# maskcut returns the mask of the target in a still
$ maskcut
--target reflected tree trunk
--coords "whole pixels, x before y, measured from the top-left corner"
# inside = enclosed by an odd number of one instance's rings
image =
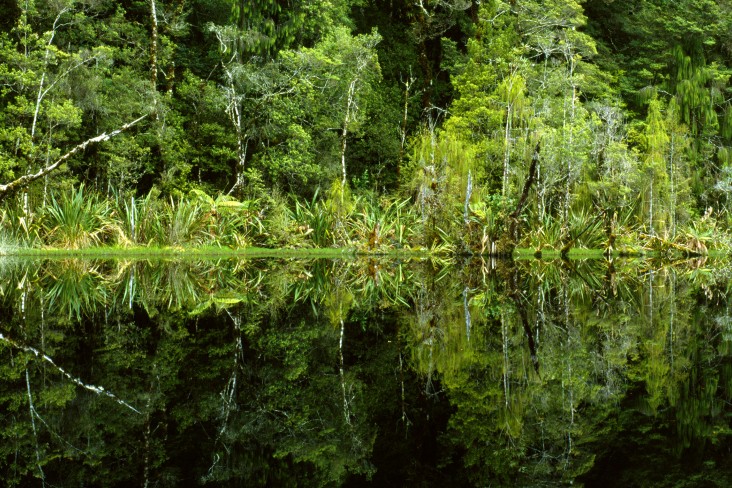
[[[565,358],[567,366],[567,375],[566,380],[563,380],[562,384],[568,403],[569,408],[570,420],[567,430],[567,449],[565,459],[565,465],[569,465],[573,447],[573,443],[572,434],[574,426],[574,415],[575,411],[574,398],[574,387],[572,361],[572,352],[574,345],[572,339],[572,325],[570,315],[570,310],[569,291],[566,282],[563,288],[564,316],[566,331],[566,354]]]
[[[470,341],[472,322],[469,306],[468,295],[469,290],[466,286],[463,291],[463,304],[465,320],[466,336],[468,342]]]
[[[508,342],[508,327],[507,322],[506,313],[505,311],[501,313],[501,325],[502,345],[503,367],[502,375],[504,394],[505,407],[508,409],[509,403],[510,388],[509,377],[510,364]]]
[[[344,362],[343,347],[345,332],[345,327],[343,319],[341,317],[340,322],[339,353],[340,364],[339,368],[343,402],[343,412],[346,423],[351,426],[350,402],[347,395],[347,387],[345,379],[345,367]]]
[[[31,425],[34,438],[36,461],[42,483],[42,486],[46,486],[45,474],[41,462],[40,448],[38,438],[38,434],[35,421],[37,413],[34,406],[28,370],[26,367],[25,372],[29,409],[29,413],[31,421]]]

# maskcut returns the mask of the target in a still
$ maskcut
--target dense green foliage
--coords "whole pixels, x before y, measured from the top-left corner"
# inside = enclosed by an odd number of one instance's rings
[[[475,259],[450,265],[436,260],[363,260],[138,260],[102,261],[73,259],[36,261],[7,259],[0,262],[0,469],[6,486],[60,485],[129,486],[367,486],[435,486],[447,481],[456,486],[669,486],[729,486],[731,470],[732,344],[728,263],[702,259],[660,266],[648,261],[498,261]]]
[[[11,234],[22,233],[32,214],[48,213],[70,187],[86,186],[106,210],[133,197],[188,208],[190,191],[260,202],[259,210],[281,213],[327,206],[338,180],[343,195],[402,203],[420,217],[420,245],[452,245],[456,251],[503,252],[517,245],[563,249],[573,246],[588,225],[607,229],[605,247],[612,247],[616,235],[632,234],[632,241],[658,239],[665,245],[701,250],[697,226],[703,217],[719,231],[731,227],[732,117],[730,102],[731,5],[725,0],[636,1],[428,0],[398,2],[381,0],[227,0],[43,1],[4,1],[0,34],[0,195],[6,212],[23,211]]]

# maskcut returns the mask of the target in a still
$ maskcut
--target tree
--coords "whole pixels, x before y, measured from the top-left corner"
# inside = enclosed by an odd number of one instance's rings
[[[665,201],[661,201],[661,207],[658,206],[659,195],[666,195],[666,187],[668,180],[665,168],[666,154],[668,147],[669,139],[661,112],[661,102],[655,99],[650,102],[644,135],[646,144],[646,155],[643,170],[647,183],[647,193],[645,198],[648,220],[648,230],[650,234],[655,236],[658,228],[665,230],[665,219],[664,212],[668,207]],[[654,203],[656,203],[656,215],[654,215]],[[655,227],[654,222],[658,223]]]
[[[10,33],[0,33],[0,58],[3,68],[0,73],[3,85],[0,95],[6,109],[0,115],[2,126],[0,130],[0,174],[10,182],[0,185],[0,199],[13,192],[49,175],[89,146],[110,139],[143,120],[146,116],[138,117],[108,132],[86,138],[80,130],[82,125],[82,110],[70,82],[77,72],[88,70],[93,66],[104,66],[109,62],[110,50],[100,45],[68,52],[57,46],[56,41],[61,29],[85,23],[85,16],[73,0],[68,0],[51,8],[50,29],[38,34],[31,22],[41,15],[33,1],[19,3],[20,13],[17,24]]]
[[[541,152],[536,168],[537,203],[539,216],[560,215],[566,232],[576,184],[585,171],[590,149],[588,113],[581,98],[585,87],[597,81],[587,60],[596,52],[593,40],[580,30],[585,22],[581,5],[576,2],[539,2],[525,0],[514,2],[493,1],[481,5],[476,33],[468,46],[468,59],[454,83],[458,96],[451,108],[447,129],[462,135],[463,139],[473,141],[488,166],[486,186],[488,190],[499,189],[503,198],[517,198],[529,181],[536,142],[541,139]]]
[[[329,116],[339,120],[341,181],[344,186],[347,182],[346,152],[348,139],[350,135],[360,129],[364,116],[363,106],[366,101],[366,97],[380,77],[380,71],[375,47],[381,39],[380,35],[375,31],[368,35],[351,36],[345,28],[338,28],[321,43],[315,49],[325,55],[330,65],[324,75],[331,79],[332,85],[328,88],[335,91],[338,105],[335,111],[330,113]]]

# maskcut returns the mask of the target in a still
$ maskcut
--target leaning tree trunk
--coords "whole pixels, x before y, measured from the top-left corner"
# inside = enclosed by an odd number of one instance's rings
[[[524,184],[523,190],[515,209],[509,216],[509,228],[508,237],[511,243],[511,252],[515,247],[520,239],[519,218],[527,204],[529,193],[536,180],[537,166],[538,166],[540,149],[540,143],[537,143],[530,166],[528,176]]]
[[[0,202],[11,193],[27,186],[31,183],[39,179],[44,177],[55,170],[62,164],[70,159],[71,157],[85,149],[90,145],[106,141],[137,124],[149,115],[146,114],[134,120],[109,133],[103,133],[95,137],[89,139],[79,144],[63,155],[53,163],[44,167],[34,174],[26,174],[6,184],[0,184]]]

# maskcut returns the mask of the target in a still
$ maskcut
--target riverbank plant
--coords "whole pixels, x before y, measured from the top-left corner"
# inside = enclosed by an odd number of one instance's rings
[[[42,242],[41,235],[41,223],[37,214],[31,211],[25,206],[14,199],[0,210],[0,251],[7,252],[20,248],[28,248],[40,246]]]
[[[83,184],[77,188],[73,188],[58,195],[52,195],[50,201],[45,210],[42,227],[46,244],[71,249],[76,249],[105,244],[110,236],[114,227],[110,217],[110,209],[109,202],[101,199],[95,194],[86,190]]]
[[[115,246],[125,249],[139,248],[180,250],[210,248],[320,249],[339,248],[365,254],[420,252],[442,256],[472,254],[503,255],[515,248],[531,249],[534,254],[580,250],[601,250],[607,253],[705,254],[711,250],[723,252],[731,248],[729,235],[711,211],[678,227],[675,236],[646,233],[635,221],[632,210],[612,213],[579,208],[571,210],[566,224],[547,213],[540,221],[532,208],[513,218],[514,201],[498,196],[477,194],[461,209],[454,200],[437,213],[425,213],[424,203],[409,196],[398,197],[363,191],[356,195],[336,180],[326,192],[316,192],[308,201],[276,192],[258,197],[238,199],[224,194],[213,196],[197,189],[176,197],[164,197],[155,189],[140,197],[112,195],[108,198],[82,185],[62,191],[51,191],[45,209],[37,214],[12,199],[0,211],[0,252],[7,254],[23,250],[59,248],[70,251]],[[518,242],[507,233],[518,228]]]

